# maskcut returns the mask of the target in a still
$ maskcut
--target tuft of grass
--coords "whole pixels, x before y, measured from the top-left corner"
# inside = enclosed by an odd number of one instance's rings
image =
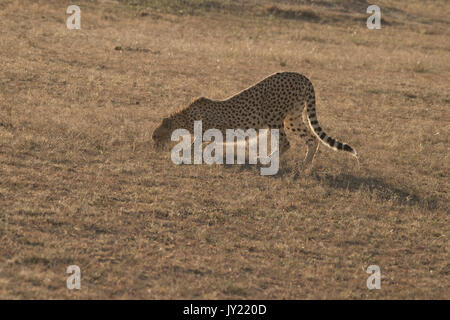
[[[193,15],[205,12],[229,12],[238,13],[246,6],[245,3],[238,1],[224,0],[226,1],[218,0],[119,0],[121,3],[132,6],[149,8],[154,9],[160,12],[177,14],[178,15]],[[145,16],[149,15],[145,12]]]
[[[314,22],[317,22],[321,20],[319,16],[316,12],[309,8],[304,8],[302,9],[297,7],[297,8],[283,6],[275,5],[271,5],[266,8],[266,10],[269,14],[277,17],[287,19],[302,20]]]
[[[229,284],[225,289],[224,292],[226,295],[233,296],[237,296],[241,298],[247,297],[248,295],[248,289],[247,287],[243,287],[237,286],[233,284]]]
[[[416,62],[412,68],[412,70],[416,73],[423,73],[428,72],[428,69],[427,69],[422,61],[418,61],[417,64]]]

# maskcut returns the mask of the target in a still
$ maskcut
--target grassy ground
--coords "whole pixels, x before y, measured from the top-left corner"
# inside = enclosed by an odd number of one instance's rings
[[[382,30],[366,29],[366,1],[319,2],[245,1],[78,1],[82,15],[81,30],[69,30],[64,26],[70,1],[5,0],[0,3],[0,244],[0,298],[107,298],[158,299],[175,298],[258,298],[265,299],[356,298],[371,299],[438,298],[449,299],[449,143],[450,67],[449,4],[445,1],[378,1],[382,14]],[[150,134],[161,118],[199,96],[222,100],[273,73],[285,70],[301,72],[310,78],[316,87],[318,116],[324,130],[349,143],[361,154],[361,170],[346,155],[321,147],[312,172],[292,181],[290,171],[294,160],[302,159],[306,150],[302,143],[293,146],[279,175],[263,178],[255,168],[247,166],[174,166],[168,154],[153,151]],[[81,291],[66,289],[66,267],[75,263],[82,269]],[[381,266],[382,290],[367,290],[365,269],[372,264]]]

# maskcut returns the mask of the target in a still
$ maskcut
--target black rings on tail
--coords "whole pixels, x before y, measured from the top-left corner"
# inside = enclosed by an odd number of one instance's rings
[[[307,112],[308,122],[311,129],[314,134],[322,143],[336,151],[336,150],[340,150],[350,152],[353,156],[357,157],[357,151],[349,145],[341,142],[327,135],[319,125],[316,113],[315,102],[315,95],[313,86],[310,83],[309,92],[306,99],[307,108]]]

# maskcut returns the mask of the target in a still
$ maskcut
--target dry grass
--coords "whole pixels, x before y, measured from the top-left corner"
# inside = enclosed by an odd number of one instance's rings
[[[0,2],[0,254],[0,298],[260,298],[264,299],[343,298],[395,299],[414,298],[449,298],[449,137],[450,71],[448,1],[382,1],[378,3],[387,22],[380,31],[365,28],[365,1],[321,2],[321,7],[302,0],[296,4],[225,1],[219,8],[214,1],[184,1],[199,4],[195,11],[182,12],[161,0],[133,6],[127,1],[78,1],[82,11],[82,29],[78,31],[65,29],[66,9],[72,1],[10,0]],[[349,157],[321,147],[312,173],[293,181],[289,175],[292,162],[304,156],[305,147],[300,143],[290,151],[287,164],[276,177],[261,177],[255,168],[246,166],[174,166],[169,154],[152,151],[151,132],[160,119],[197,96],[221,99],[237,92],[272,73],[284,70],[301,72],[311,79],[317,91],[318,115],[324,129],[356,147],[363,160],[360,172]],[[65,288],[66,269],[71,263],[82,267],[82,290],[73,292]],[[382,290],[367,290],[365,269],[373,263],[382,267]]]

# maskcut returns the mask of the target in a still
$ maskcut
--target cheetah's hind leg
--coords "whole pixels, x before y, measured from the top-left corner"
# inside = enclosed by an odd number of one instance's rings
[[[284,125],[287,130],[293,133],[305,141],[307,148],[307,152],[305,157],[302,163],[297,162],[296,169],[297,173],[301,169],[303,171],[311,169],[313,160],[316,153],[319,147],[319,142],[317,138],[313,135],[307,125],[304,123],[301,109],[298,109],[287,116],[284,121]]]

